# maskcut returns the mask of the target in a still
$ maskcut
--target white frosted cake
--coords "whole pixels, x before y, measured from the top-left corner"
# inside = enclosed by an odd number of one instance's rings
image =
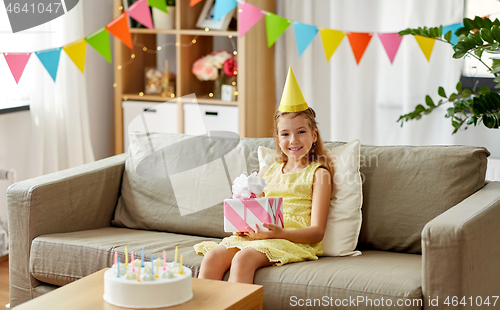
[[[128,266],[119,263],[120,267],[120,277],[117,276],[117,266],[115,265],[104,273],[104,300],[109,303],[117,306],[129,308],[158,308],[171,306],[186,302],[193,297],[192,288],[192,273],[189,268],[182,266],[182,273],[180,263],[167,263],[164,271],[163,263],[159,261],[155,261],[154,274],[151,270],[152,262],[144,262],[144,267],[140,267],[140,260],[136,260],[133,267],[131,262]]]

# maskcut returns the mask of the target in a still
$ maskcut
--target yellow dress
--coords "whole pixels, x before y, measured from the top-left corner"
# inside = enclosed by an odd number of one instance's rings
[[[266,186],[264,192],[266,197],[283,197],[284,228],[288,230],[293,230],[310,226],[311,222],[312,192],[312,187],[315,170],[322,165],[316,162],[312,162],[301,171],[296,173],[290,173],[284,174],[282,170],[285,163],[275,162],[270,167],[263,177],[266,181]],[[274,262],[277,267],[287,263],[298,262],[308,260],[318,260],[317,256],[322,254],[323,250],[320,242],[312,244],[295,243],[285,239],[273,239],[255,240],[246,236],[231,236],[223,239],[220,244],[212,241],[207,241],[194,245],[194,248],[197,253],[203,255],[218,245],[222,245],[228,248],[237,248],[242,249],[249,248],[253,248],[266,255],[270,262]]]

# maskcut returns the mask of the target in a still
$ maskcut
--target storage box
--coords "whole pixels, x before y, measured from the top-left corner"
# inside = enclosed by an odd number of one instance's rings
[[[261,225],[264,223],[271,223],[284,228],[283,211],[283,198],[279,197],[268,197],[270,198],[224,199],[224,228],[225,232],[245,232],[247,227],[254,229],[254,224],[257,224],[260,230],[267,231],[269,230]]]

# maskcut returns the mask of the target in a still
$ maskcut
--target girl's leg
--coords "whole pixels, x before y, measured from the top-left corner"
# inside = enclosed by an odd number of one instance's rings
[[[253,283],[255,271],[259,268],[272,265],[273,263],[269,261],[266,255],[252,248],[247,248],[242,250],[235,254],[230,267],[230,273],[229,282],[248,283],[252,284]]]
[[[226,247],[220,245],[206,253],[202,261],[200,268],[199,278],[208,279],[218,280],[222,280],[223,277],[226,271],[230,268],[232,259],[239,250],[238,248],[234,248],[226,249]]]

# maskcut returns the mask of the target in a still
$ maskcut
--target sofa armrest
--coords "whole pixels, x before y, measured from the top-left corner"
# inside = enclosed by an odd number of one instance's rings
[[[32,289],[40,283],[29,274],[30,249],[32,240],[41,235],[55,233],[68,232],[100,228],[109,226],[120,194],[120,188],[126,157],[126,153],[84,165],[16,183],[10,186],[7,191],[10,249],[10,297],[12,307],[32,298]]]
[[[451,305],[444,304],[447,297],[452,303],[452,298],[456,296],[458,303],[454,309],[465,309],[476,308],[476,296],[481,296],[483,302],[489,295],[489,301],[492,305],[495,300],[494,296],[500,296],[500,265],[499,261],[500,253],[500,182],[490,182],[484,187],[457,205],[427,223],[422,232],[423,266],[423,280],[422,287],[425,306],[434,309],[449,309]],[[500,300],[496,300],[496,307],[500,306]],[[438,307],[432,304],[438,301]]]

